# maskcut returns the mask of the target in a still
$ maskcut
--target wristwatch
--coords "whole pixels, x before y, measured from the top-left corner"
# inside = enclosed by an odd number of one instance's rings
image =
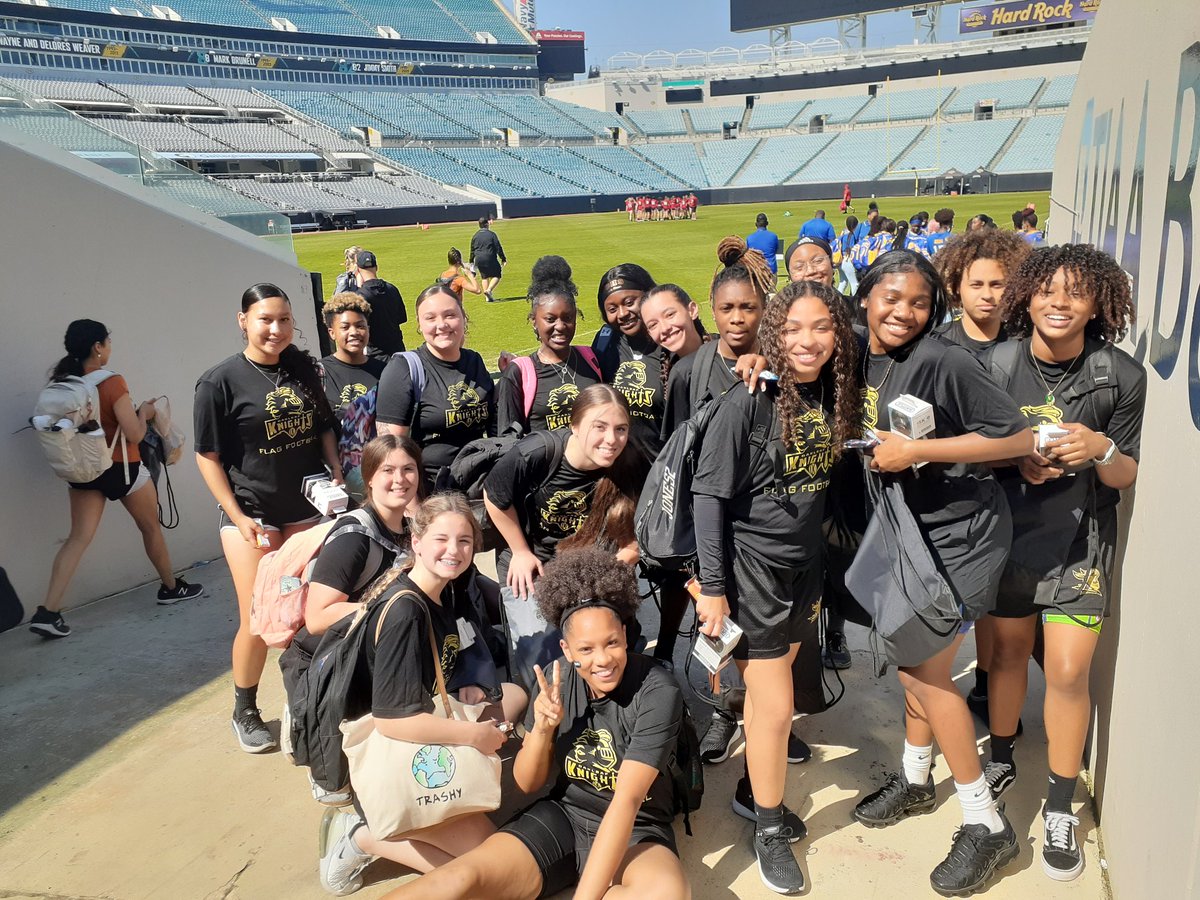
[[[1102,456],[1095,459],[1095,466],[1107,466],[1112,464],[1117,453],[1117,447],[1115,443],[1111,438],[1107,438],[1109,444],[1107,449]]]

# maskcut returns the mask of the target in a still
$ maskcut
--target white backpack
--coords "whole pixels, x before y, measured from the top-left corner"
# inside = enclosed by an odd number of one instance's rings
[[[125,445],[124,436],[119,427],[111,443],[107,441],[100,423],[100,402],[97,387],[115,373],[104,370],[97,370],[82,376],[68,376],[62,380],[48,384],[39,395],[30,423],[37,434],[47,460],[58,477],[73,483],[85,483],[96,479],[111,467],[113,450],[118,439]],[[128,483],[128,464],[125,477]]]

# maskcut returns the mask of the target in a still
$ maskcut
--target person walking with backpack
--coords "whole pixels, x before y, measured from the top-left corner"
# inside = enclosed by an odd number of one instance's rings
[[[502,373],[496,392],[496,433],[514,432],[555,431],[569,427],[574,403],[582,391],[603,379],[595,353],[589,348],[573,346],[579,312],[576,300],[578,293],[569,264],[561,256],[544,256],[535,263],[528,292],[530,307],[529,320],[540,345],[528,357],[515,357]]]
[[[346,700],[345,720],[354,720],[369,712],[374,718],[374,730],[383,738],[410,743],[472,747],[484,754],[495,754],[505,743],[509,729],[499,727],[524,711],[525,694],[502,690],[499,685],[473,686],[458,693],[464,704],[497,699],[478,722],[435,716],[433,699],[441,683],[452,686],[461,654],[482,635],[482,627],[467,610],[448,601],[450,583],[469,569],[482,536],[466,498],[449,492],[423,502],[411,523],[411,567],[406,573],[396,569],[376,583],[362,601],[366,641],[351,695]],[[496,828],[482,812],[461,815],[410,833],[383,834],[364,811],[352,761],[350,775],[355,809],[329,809],[322,818],[319,837],[321,886],[340,897],[360,889],[362,871],[376,858],[384,858],[425,873],[479,846]],[[378,804],[386,798],[368,797],[368,805]]]
[[[329,471],[334,483],[343,483],[333,413],[326,397],[317,361],[292,343],[295,331],[290,300],[280,287],[262,282],[243,292],[238,320],[247,347],[199,376],[194,403],[195,446],[198,469],[221,511],[218,526],[223,550],[232,577],[239,605],[239,625],[232,652],[235,704],[231,725],[240,746],[247,752],[262,753],[278,746],[257,708],[257,688],[266,659],[267,645],[250,631],[249,623],[253,586],[258,564],[265,553],[278,548],[289,536],[313,526],[321,518],[301,492],[304,477]]]
[[[65,354],[48,376],[51,384],[79,378],[81,388],[94,390],[99,400],[99,409],[94,411],[107,445],[112,448],[112,465],[91,482],[69,482],[71,532],[54,557],[46,596],[29,621],[30,630],[46,638],[64,638],[72,633],[61,612],[63,597],[98,527],[108,500],[119,500],[134,520],[142,536],[145,553],[161,579],[156,602],[166,605],[203,595],[203,585],[190,584],[173,574],[170,556],[159,521],[157,493],[147,468],[141,465],[138,447],[155,413],[151,400],[134,407],[124,377],[107,369],[113,346],[109,330],[97,321],[86,319],[70,322],[64,337]]]
[[[672,825],[678,806],[672,772],[685,715],[680,688],[670,674],[645,656],[631,652],[624,623],[635,618],[639,600],[634,570],[595,547],[566,551],[548,564],[539,585],[538,606],[546,620],[562,632],[561,657],[537,673],[537,687],[527,720],[527,734],[512,766],[515,783],[525,795],[536,795],[551,783],[550,795],[532,803],[476,849],[393,891],[387,900],[498,898],[525,900],[568,892],[578,900],[650,895],[665,900],[688,900],[692,894],[678,852]]]
[[[432,490],[440,470],[450,465],[460,450],[470,442],[495,432],[494,382],[480,354],[465,347],[468,320],[461,297],[439,283],[425,289],[418,297],[415,306],[419,329],[425,342],[415,351],[391,358],[379,384],[376,420],[380,434],[409,434],[422,448],[426,491]],[[414,382],[414,361],[419,370],[419,378]]]
[[[951,851],[929,876],[934,891],[946,896],[980,889],[1018,850],[1016,833],[992,798],[979,761],[971,715],[951,676],[954,657],[970,624],[994,608],[997,583],[1011,544],[1011,521],[1003,494],[986,464],[1028,454],[1032,447],[1030,431],[1012,399],[999,388],[967,350],[928,336],[946,314],[946,291],[934,267],[923,255],[897,249],[879,258],[860,283],[858,298],[866,313],[868,341],[862,364],[864,432],[880,439],[871,456],[871,469],[900,478],[904,498],[959,609],[963,626],[948,633],[942,647],[920,663],[898,666],[899,679],[905,691],[905,740],[901,771],[889,775],[884,785],[856,804],[854,817],[871,828],[891,825],[908,815],[933,809],[936,786],[931,776],[934,736],[946,758],[963,812],[963,825],[954,835]],[[910,395],[933,406],[933,432],[918,441],[888,429],[890,405],[902,395]]]
[[[857,344],[843,301],[833,288],[809,282],[792,282],[767,304],[760,332],[761,346],[772,370],[779,374],[778,386],[756,394],[736,390],[722,397],[703,438],[692,484],[701,591],[696,605],[702,633],[717,636],[726,617],[732,617],[744,632],[732,655],[747,686],[745,714],[747,776],[740,781],[733,802],[734,812],[755,822],[754,847],[763,884],[782,894],[804,890],[804,877],[788,845],[804,836],[804,824],[783,805],[793,696],[792,663],[803,642],[816,642],[822,584],[821,531],[825,492],[842,443],[857,430],[859,417],[856,377]]]
[[[1092,713],[1088,674],[1111,598],[1116,554],[1120,492],[1133,486],[1138,475],[1147,378],[1143,365],[1114,345],[1123,339],[1135,317],[1128,277],[1110,256],[1089,246],[1066,244],[1032,253],[1010,278],[1004,296],[1004,319],[1011,341],[992,350],[990,366],[1037,435],[1037,449],[1000,472],[1014,520],[1014,543],[991,617],[995,638],[989,692],[991,760],[985,771],[997,799],[1017,780],[1013,749],[1027,689],[1028,661],[1041,620],[1046,688],[1044,706],[1049,775],[1044,808],[1043,870],[1055,881],[1073,881],[1085,866],[1072,803]]]

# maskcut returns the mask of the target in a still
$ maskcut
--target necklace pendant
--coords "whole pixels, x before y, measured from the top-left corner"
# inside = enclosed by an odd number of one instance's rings
[[[1054,405],[1055,401],[1055,397],[1053,393],[1047,393],[1046,398],[1046,405]]]

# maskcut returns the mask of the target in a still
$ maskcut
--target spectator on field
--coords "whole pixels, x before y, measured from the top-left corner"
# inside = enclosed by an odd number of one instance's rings
[[[344,249],[344,271],[338,274],[335,283],[334,294],[355,291],[358,285],[356,258],[358,253],[363,249],[357,245]]]
[[[952,231],[955,214],[953,209],[947,208],[938,209],[929,225],[926,243],[927,256],[933,257],[953,235]]]
[[[773,274],[778,274],[777,259],[781,243],[777,234],[768,230],[769,220],[765,214],[759,213],[756,217],[756,230],[746,238],[746,243],[749,248],[758,250],[764,257]]]
[[[473,267],[464,266],[461,253],[457,248],[451,247],[448,253],[448,268],[438,277],[438,283],[447,287],[458,296],[461,302],[465,289],[477,294],[483,293],[483,289]]]
[[[993,218],[985,214],[978,214],[971,219],[968,225],[968,231],[984,230],[989,229],[996,229],[997,226]]]
[[[490,229],[490,219],[485,215],[479,219],[479,229],[471,240],[469,261],[476,266],[479,275],[483,280],[484,292],[487,302],[494,302],[495,298],[493,293],[502,276],[502,266],[508,262],[499,239]]]
[[[368,320],[371,344],[368,353],[372,356],[389,357],[394,353],[403,351],[405,347],[401,326],[407,322],[407,313],[402,296],[396,286],[378,277],[378,264],[374,252],[360,249],[356,257],[358,284],[356,292],[370,304],[371,310]]]
[[[1038,218],[1037,214],[1027,208],[1023,213],[1022,222],[1020,230],[1024,239],[1034,247],[1041,247],[1046,245],[1044,233],[1038,229]]]
[[[878,206],[875,201],[871,201],[869,205],[867,214],[865,219],[859,223],[854,234],[856,244],[860,242],[872,233],[872,223],[876,222],[880,217]]]
[[[824,209],[816,209],[814,218],[805,222],[800,228],[799,237],[813,237],[823,240],[831,246],[837,240],[837,235],[831,224],[825,219],[826,215]]]

